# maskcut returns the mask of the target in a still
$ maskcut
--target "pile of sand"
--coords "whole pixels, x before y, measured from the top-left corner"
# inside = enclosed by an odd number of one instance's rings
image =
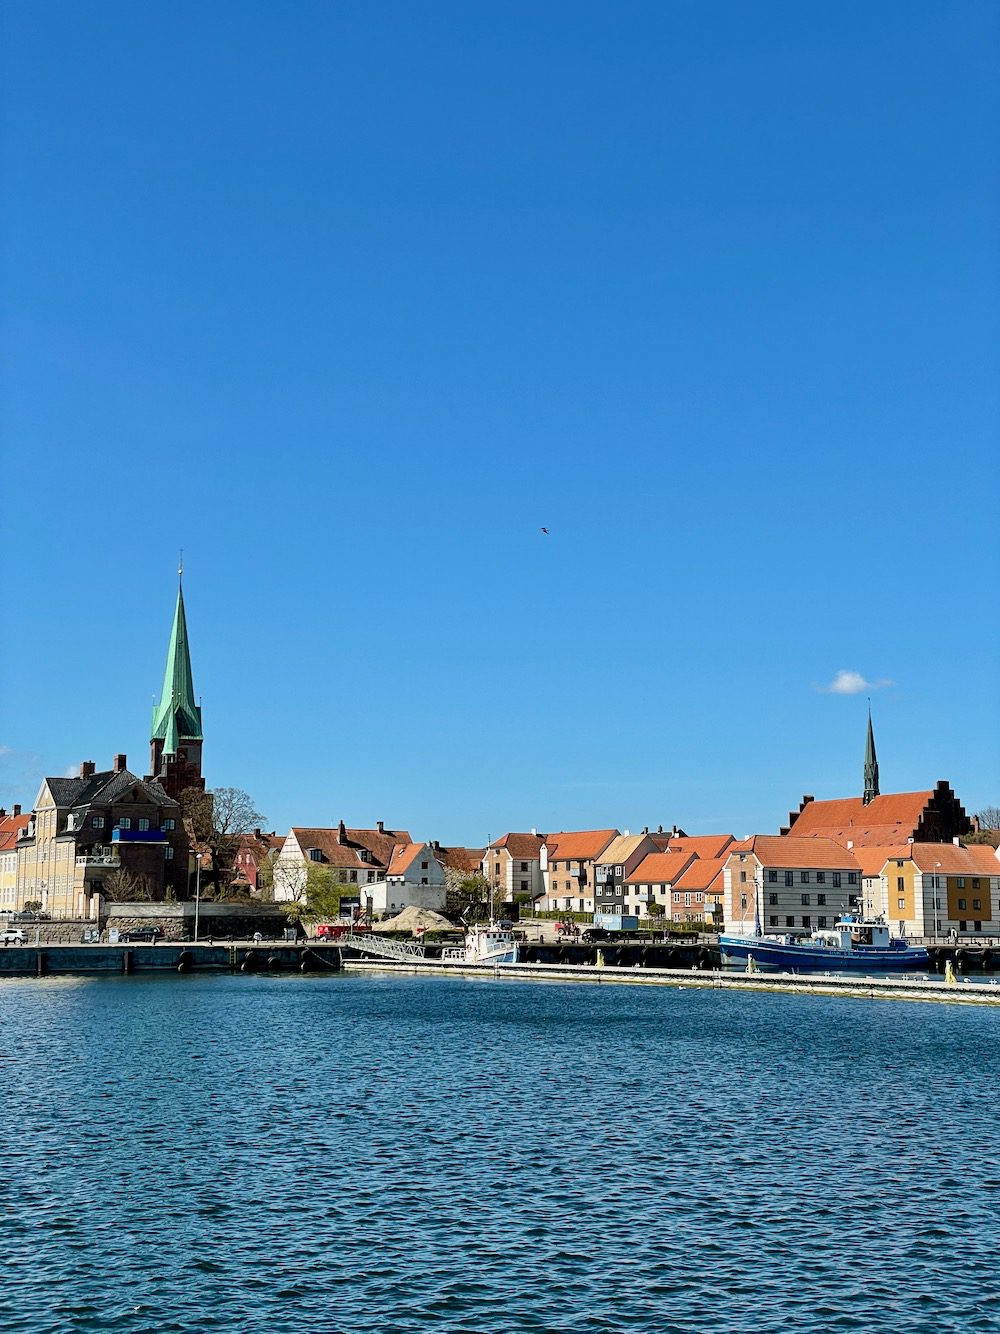
[[[412,906],[408,906],[393,918],[373,925],[374,932],[391,932],[408,931],[412,934],[417,934],[417,929],[421,928],[421,934],[426,931],[455,930],[454,924],[441,914],[429,909]]]

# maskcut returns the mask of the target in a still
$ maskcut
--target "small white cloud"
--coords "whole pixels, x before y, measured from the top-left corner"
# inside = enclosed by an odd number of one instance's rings
[[[872,681],[867,681],[859,672],[842,669],[836,675],[829,685],[817,688],[823,693],[830,693],[842,695],[854,695],[891,686],[895,683],[887,678],[882,678]]]

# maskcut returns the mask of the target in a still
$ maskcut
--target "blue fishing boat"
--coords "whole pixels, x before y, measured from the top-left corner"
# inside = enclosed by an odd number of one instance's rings
[[[913,946],[900,937],[892,937],[884,919],[865,919],[846,914],[837,920],[832,928],[815,930],[808,936],[755,934],[751,935],[722,934],[718,941],[724,965],[783,972],[838,972],[885,973],[926,972],[929,965],[927,948]]]

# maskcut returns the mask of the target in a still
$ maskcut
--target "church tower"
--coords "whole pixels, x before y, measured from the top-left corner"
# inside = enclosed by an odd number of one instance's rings
[[[202,753],[203,739],[201,709],[195,699],[182,587],[182,566],[178,571],[179,579],[177,599],[168,649],[164,678],[159,703],[154,706],[151,733],[151,776],[157,779],[171,797],[177,798],[184,789],[194,787],[204,791],[205,782],[202,776]]]
[[[864,768],[864,789],[863,802],[866,806],[879,795],[879,777],[870,708],[869,706]]]

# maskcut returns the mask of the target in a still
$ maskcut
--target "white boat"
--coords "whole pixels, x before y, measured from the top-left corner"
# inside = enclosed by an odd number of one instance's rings
[[[518,961],[518,945],[513,933],[511,921],[491,921],[487,924],[477,924],[468,929],[463,945],[445,948],[442,952],[442,961],[478,965],[512,964]]]

